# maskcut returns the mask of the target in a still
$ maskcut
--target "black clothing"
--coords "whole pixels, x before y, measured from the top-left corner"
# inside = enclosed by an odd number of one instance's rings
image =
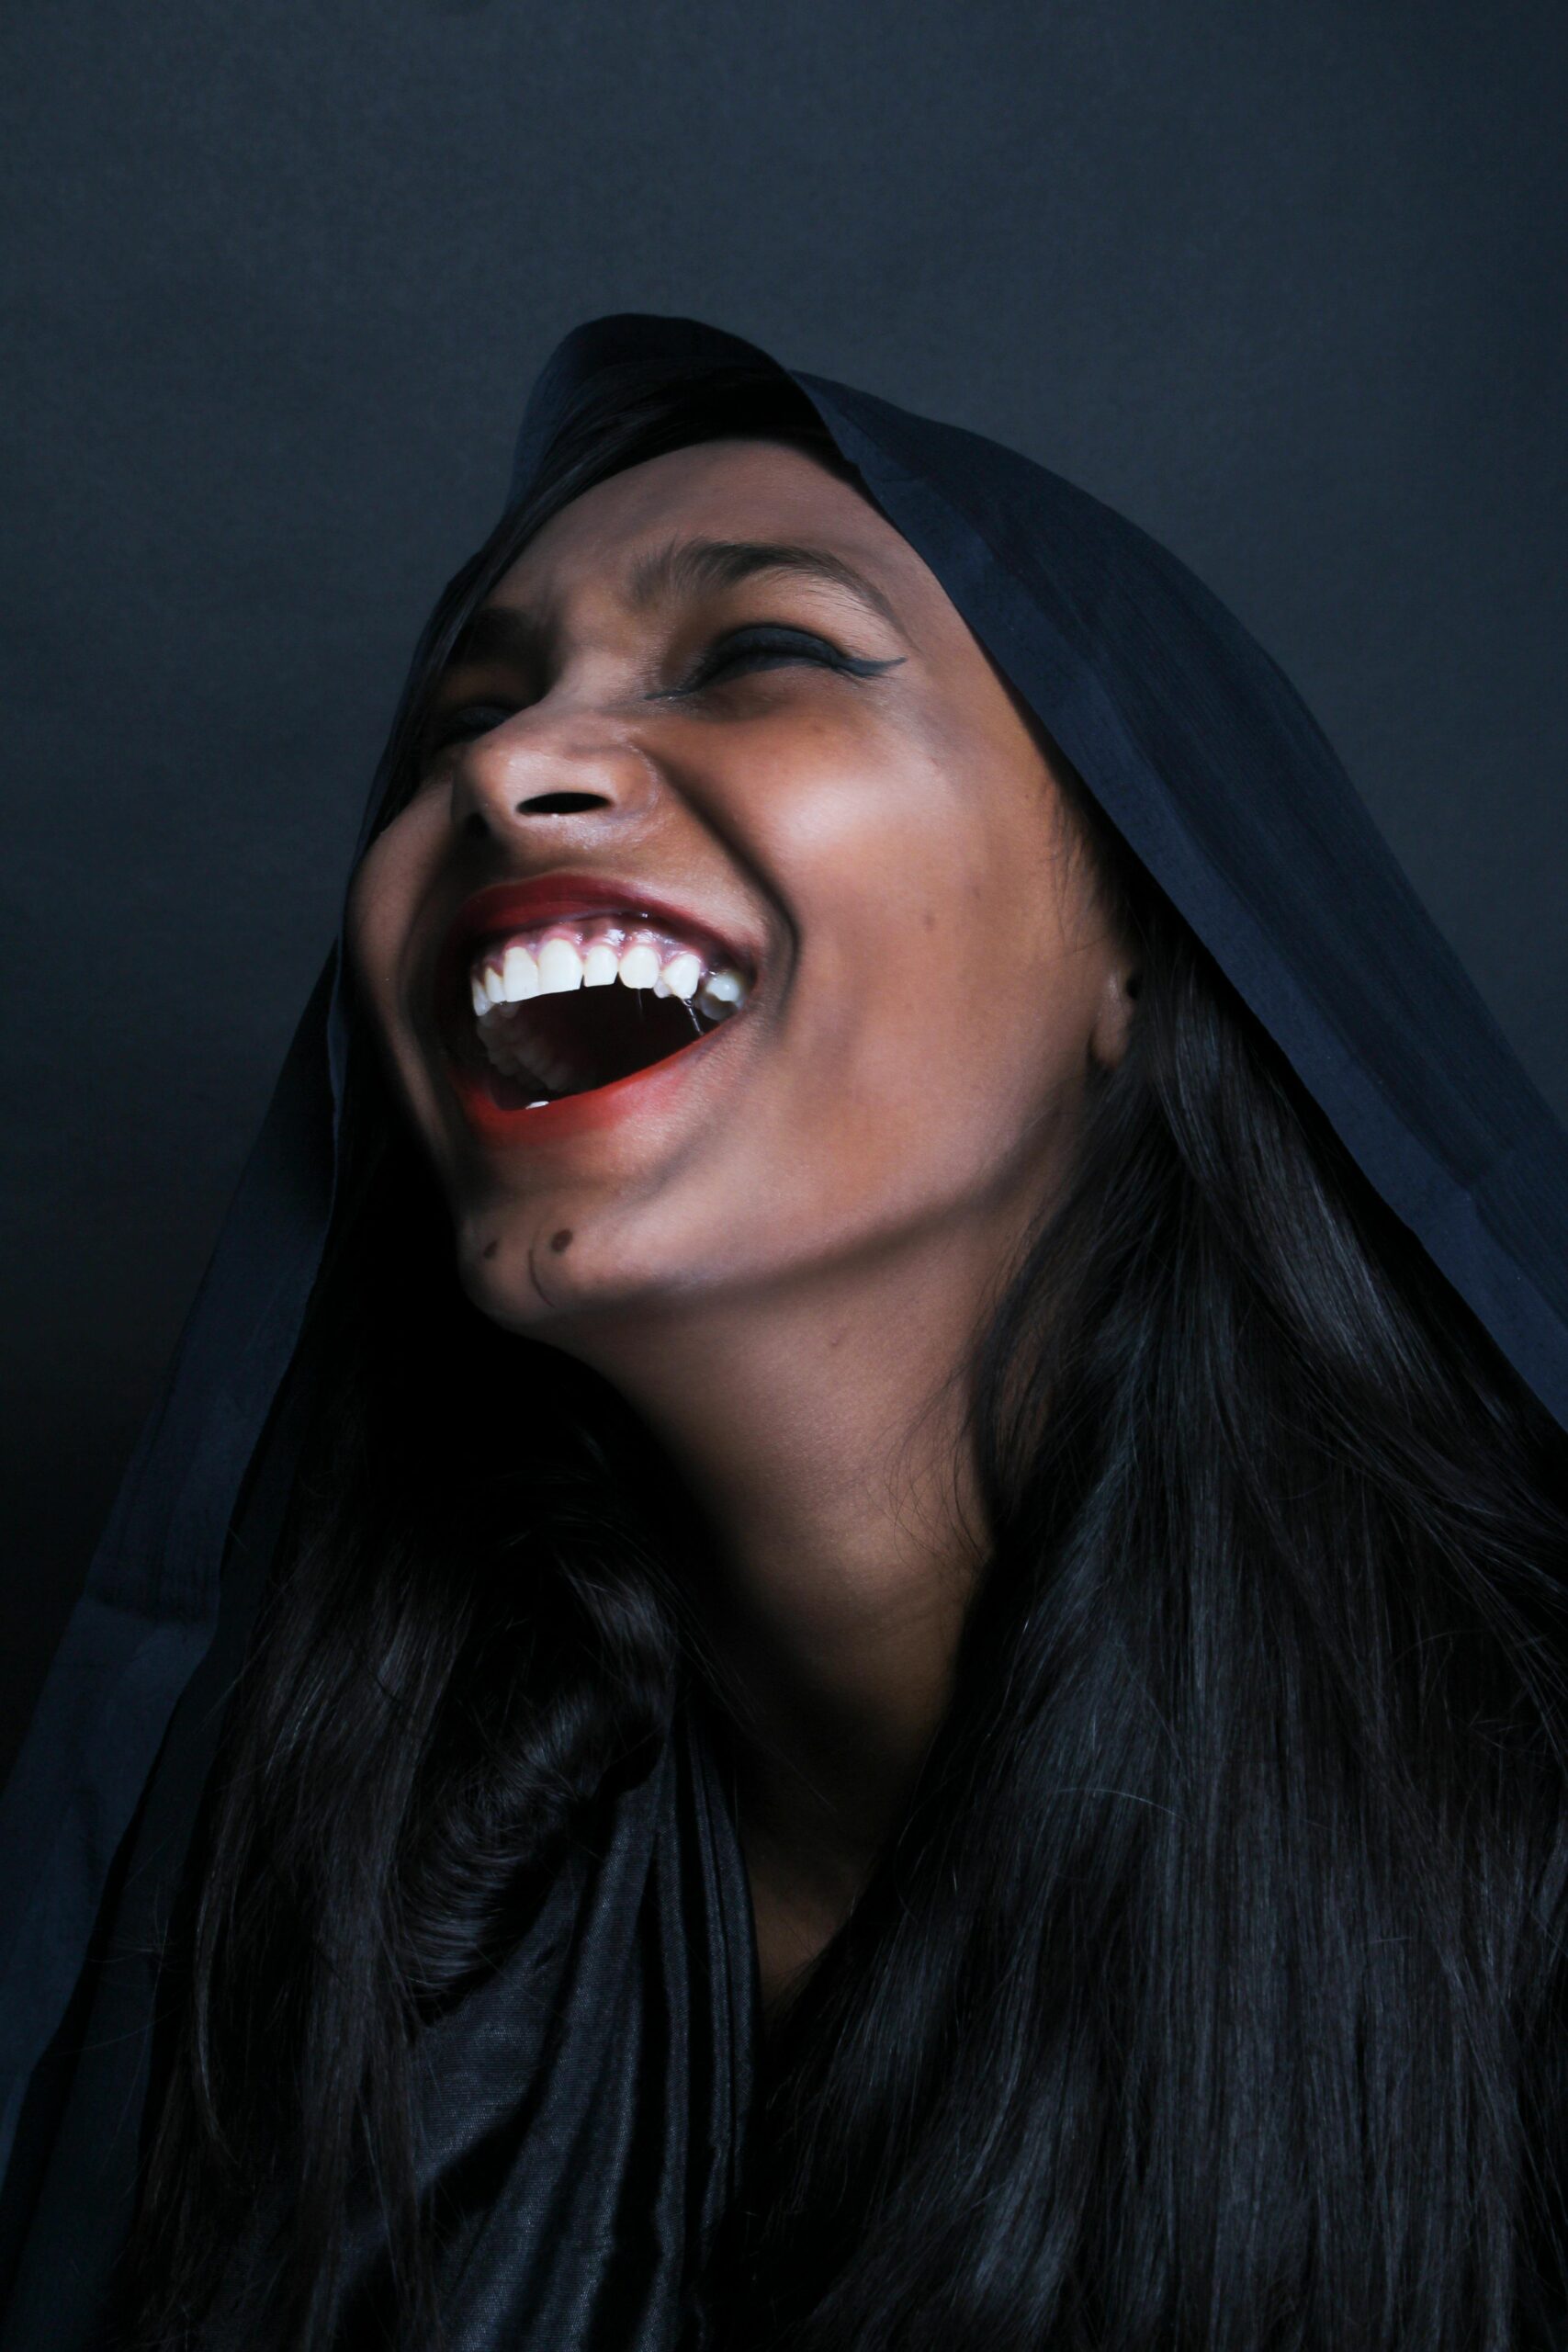
[[[796,375],[840,450],[1275,1040],[1366,1175],[1558,1420],[1568,1426],[1568,1145],[1382,841],[1318,728],[1272,662],[1181,564],[1128,522],[1017,453],[832,382]],[[6,2175],[0,2255],[13,2281],[5,2352],[75,2352],[99,2340],[102,2286],[127,2222],[147,2076],[157,1912],[177,1873],[216,1736],[216,1700],[231,1674],[298,1442],[285,1387],[330,1216],[348,1032],[339,930],[187,1323],[164,1397],[141,1440],[0,1814],[0,2033]],[[466,2215],[450,2286],[453,2345],[669,2352],[694,2248],[728,2193],[740,2138],[756,2017],[755,1957],[742,1864],[696,1724],[683,1717],[649,1779],[620,1798],[603,1849],[572,1863],[533,1936],[429,2047],[434,2087],[426,2162],[445,2169]],[[764,355],[698,322],[632,316],[596,321],[568,336],[539,379],[524,422],[512,496],[524,493],[576,392],[621,366],[660,358],[693,374]],[[355,2254],[357,2291],[374,2296],[375,2247]],[[359,849],[374,832],[385,776],[373,788]]]

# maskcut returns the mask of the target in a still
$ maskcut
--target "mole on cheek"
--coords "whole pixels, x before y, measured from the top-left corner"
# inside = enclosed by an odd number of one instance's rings
[[[491,1242],[485,1246],[481,1254],[484,1260],[491,1260],[495,1256],[499,1246],[498,1239],[493,1238]]]
[[[572,1230],[569,1228],[560,1228],[551,1236],[549,1246],[552,1251],[558,1254],[564,1251],[570,1245],[573,1238]]]

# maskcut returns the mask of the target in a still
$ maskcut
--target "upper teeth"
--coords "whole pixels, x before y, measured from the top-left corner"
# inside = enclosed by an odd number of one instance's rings
[[[610,919],[515,934],[487,948],[470,967],[470,982],[474,1012],[481,1020],[497,1006],[521,1002],[538,995],[615,983],[694,1002],[710,1018],[721,1019],[744,1004],[749,986],[741,973],[728,965],[714,965],[691,946],[643,925],[631,926]]]

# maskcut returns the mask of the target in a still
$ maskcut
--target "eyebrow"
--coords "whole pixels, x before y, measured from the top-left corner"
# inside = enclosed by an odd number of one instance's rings
[[[750,579],[772,574],[804,577],[848,593],[908,642],[908,634],[895,607],[880,589],[848,562],[829,549],[794,543],[718,539],[698,536],[672,542],[637,560],[628,579],[628,601],[634,610],[642,610],[667,598],[736,586]]]
[[[732,587],[752,579],[773,575],[807,578],[851,594],[908,644],[911,640],[895,607],[877,586],[830,549],[786,542],[718,539],[700,536],[671,542],[637,559],[626,582],[626,599],[632,611],[645,611],[666,600]],[[509,606],[486,605],[466,624],[443,666],[447,670],[495,661],[531,659],[540,654],[547,630],[536,615]]]

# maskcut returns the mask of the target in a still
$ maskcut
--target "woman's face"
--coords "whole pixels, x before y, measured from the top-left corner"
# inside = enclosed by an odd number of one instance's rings
[[[417,790],[363,859],[349,902],[353,967],[400,1099],[435,1163],[455,1218],[463,1285],[495,1320],[569,1345],[597,1323],[677,1312],[722,1293],[744,1299],[976,1239],[1006,1254],[1068,1150],[1088,1073],[1122,1049],[1123,968],[1044,757],[1005,685],[922,560],[857,490],[792,446],[738,438],[660,455],[588,491],[540,530],[491,595],[437,687]],[[475,978],[526,994],[476,1013]],[[662,1055],[650,1074],[602,1082],[651,1051]],[[631,985],[660,967],[672,995]]]

